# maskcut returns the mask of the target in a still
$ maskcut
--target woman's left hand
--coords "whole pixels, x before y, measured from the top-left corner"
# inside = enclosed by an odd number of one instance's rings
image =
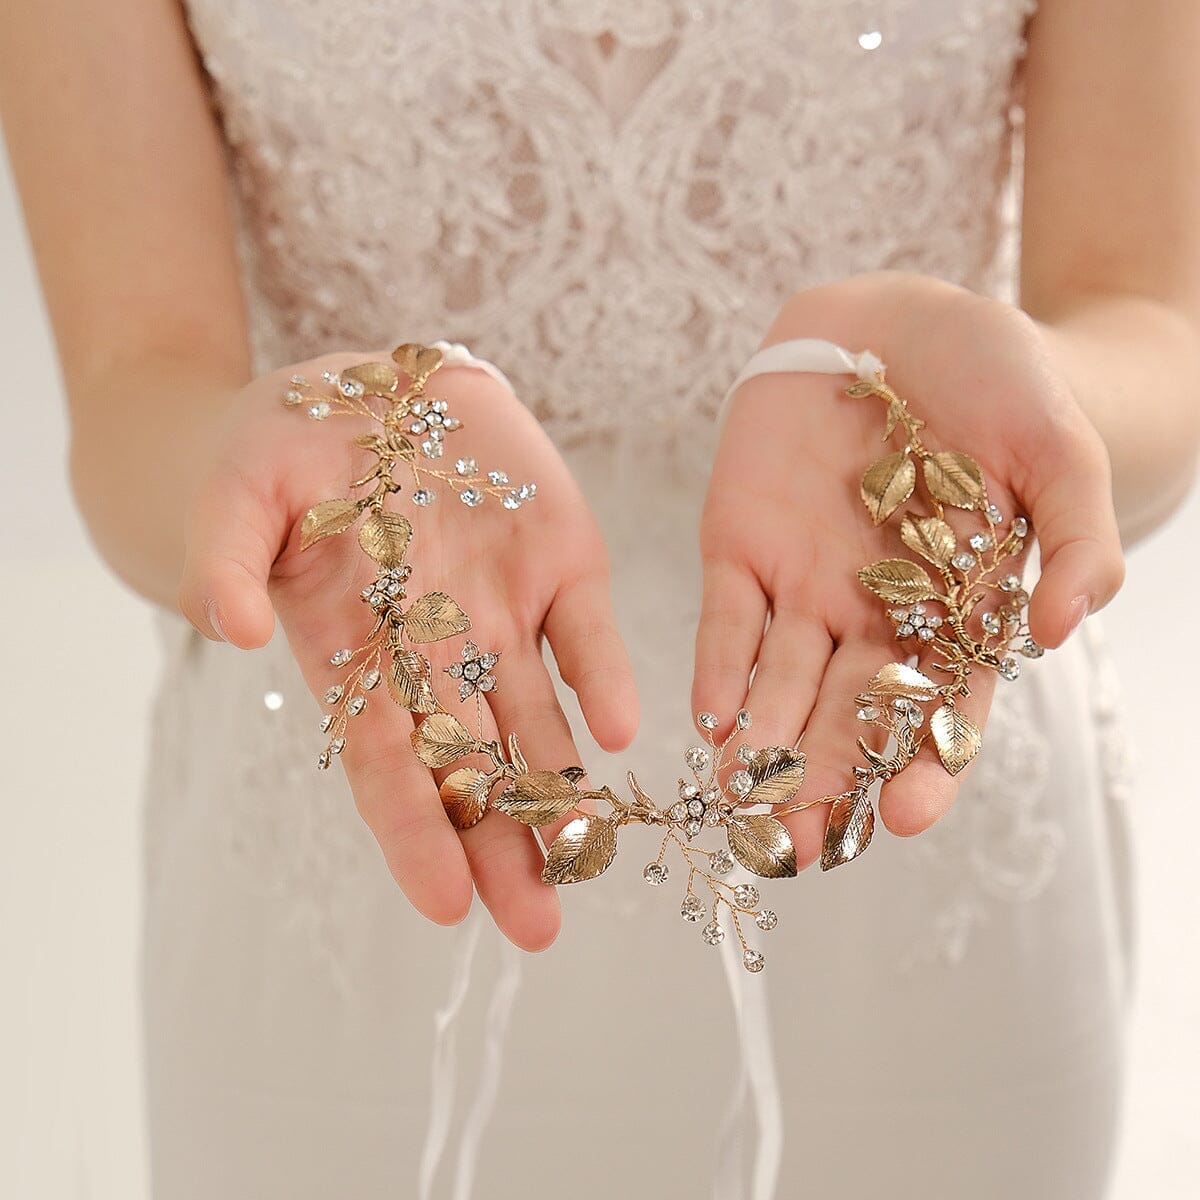
[[[881,452],[882,409],[877,401],[846,397],[848,379],[798,373],[756,377],[741,386],[731,405],[707,495],[701,530],[704,584],[693,690],[693,711],[712,710],[724,719],[744,705],[754,714],[754,744],[793,746],[803,731],[808,774],[797,801],[838,794],[852,786],[858,734],[854,698],[884,663],[908,657],[880,603],[856,578],[860,566],[906,553],[896,533],[899,517],[875,527],[858,494],[863,471]],[[871,349],[888,365],[888,383],[928,425],[921,436],[932,450],[961,449],[980,463],[990,497],[1008,519],[1025,514],[1040,545],[1042,571],[1028,610],[1031,634],[1044,647],[1058,647],[1087,614],[1108,602],[1125,577],[1106,446],[1055,368],[1041,326],[1011,306],[926,277],[883,272],[798,293],[783,308],[763,344],[798,338],[826,338],[854,352]],[[892,833],[909,836],[925,830],[949,809],[963,775],[951,776],[931,752],[922,752],[909,768],[883,784],[879,814]],[[802,867],[820,854],[829,808],[824,803],[787,817]],[[995,672],[976,668],[963,711],[982,727],[995,688]]]

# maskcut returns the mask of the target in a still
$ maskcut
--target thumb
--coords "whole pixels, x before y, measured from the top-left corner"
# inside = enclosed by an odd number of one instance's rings
[[[1081,416],[1080,427],[1073,434],[1059,437],[1038,456],[1030,496],[1033,525],[1041,550],[1041,576],[1031,598],[1029,617],[1031,634],[1039,643],[1052,648],[1060,645],[1087,615],[1108,603],[1124,581],[1125,567],[1112,496],[1111,471],[1107,451],[1095,430]]]
[[[198,494],[190,516],[185,561],[179,595],[180,610],[202,635],[247,649],[263,646],[270,638],[274,627],[274,616],[267,589],[269,573],[288,533],[284,504],[275,502],[232,465],[210,478]]]

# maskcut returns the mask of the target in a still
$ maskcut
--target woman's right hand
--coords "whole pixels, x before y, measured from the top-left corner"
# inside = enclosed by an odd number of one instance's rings
[[[539,423],[504,386],[478,370],[445,366],[430,379],[429,395],[445,398],[464,429],[447,435],[446,463],[464,455],[538,485],[537,500],[512,513],[491,500],[472,512],[444,486],[436,503],[417,510],[403,490],[388,505],[410,517],[415,532],[408,555],[416,587],[450,593],[472,619],[471,641],[499,656],[498,685],[482,708],[485,738],[517,732],[531,767],[557,770],[580,761],[541,652],[543,632],[549,640],[564,681],[575,690],[590,730],[604,750],[618,750],[630,743],[637,725],[637,700],[631,667],[612,612],[607,554],[601,534],[574,480]],[[334,354],[256,379],[235,396],[203,465],[190,515],[179,607],[202,635],[248,649],[267,643],[277,612],[313,696],[321,697],[338,677],[329,660],[333,650],[361,645],[374,620],[359,595],[376,571],[352,534],[327,538],[302,552],[298,532],[303,515],[319,501],[346,496],[353,471],[370,460],[352,439],[370,428],[364,418],[350,416],[317,423],[281,402],[294,372],[314,381],[361,361],[389,359],[383,355]],[[435,782],[409,744],[413,718],[378,689],[353,724],[341,758],[359,811],[377,839],[395,880],[418,911],[442,925],[464,919],[476,888],[501,931],[522,949],[540,950],[554,941],[560,921],[556,890],[539,879],[544,855],[531,829],[492,810],[473,828],[457,832],[445,815]],[[436,683],[457,651],[457,641],[428,647]],[[319,747],[314,708],[314,763]]]

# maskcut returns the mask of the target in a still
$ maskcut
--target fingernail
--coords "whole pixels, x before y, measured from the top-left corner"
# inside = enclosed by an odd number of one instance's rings
[[[1086,596],[1078,596],[1068,605],[1068,615],[1064,637],[1069,637],[1079,626],[1088,614],[1090,610],[1090,598]]]
[[[220,640],[226,642],[230,640],[224,630],[220,620],[220,615],[215,600],[208,600],[205,605],[205,616],[211,628]]]

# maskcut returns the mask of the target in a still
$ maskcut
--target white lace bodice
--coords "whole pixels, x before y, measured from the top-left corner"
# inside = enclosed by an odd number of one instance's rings
[[[215,87],[238,185],[256,356],[260,369],[293,362],[336,347],[381,348],[401,339],[459,339],[504,365],[522,395],[563,441],[615,427],[630,398],[667,430],[696,413],[709,413],[789,292],[862,271],[888,267],[925,271],[984,291],[1003,288],[1001,205],[1009,165],[1013,81],[1033,0],[462,0],[456,1],[188,0],[192,28]]]

